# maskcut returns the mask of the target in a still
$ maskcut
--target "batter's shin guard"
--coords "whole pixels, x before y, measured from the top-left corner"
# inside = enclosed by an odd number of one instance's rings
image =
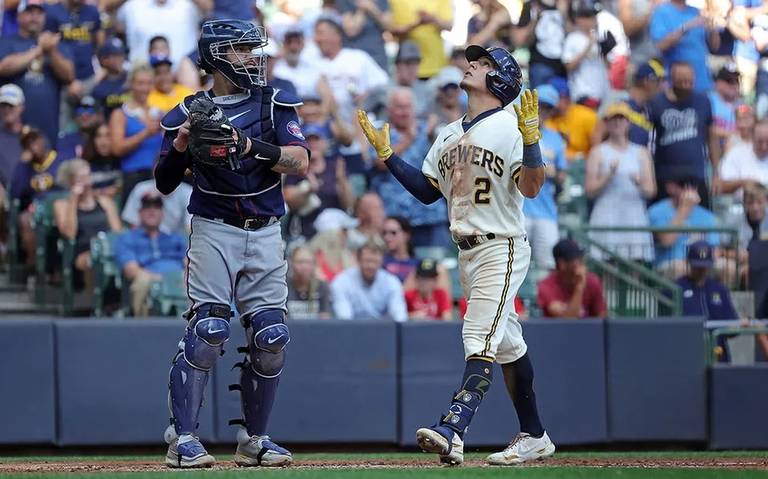
[[[439,424],[452,430],[462,437],[471,423],[472,418],[480,404],[485,394],[489,389],[492,382],[493,363],[486,360],[471,357],[467,360],[461,387],[454,395],[452,402],[447,414],[442,417]]]
[[[533,388],[534,374],[533,367],[527,352],[521,358],[514,362],[502,365],[502,368],[510,395],[512,398],[520,424],[520,430],[535,437],[541,437],[545,431],[541,423],[538,413],[535,393]]]

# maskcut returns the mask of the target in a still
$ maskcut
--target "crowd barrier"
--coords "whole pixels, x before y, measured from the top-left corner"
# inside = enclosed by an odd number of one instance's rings
[[[703,321],[673,318],[652,320],[536,320],[524,323],[524,331],[536,372],[536,387],[542,418],[553,440],[561,446],[617,442],[697,442],[716,448],[768,448],[768,412],[761,401],[768,393],[768,367],[716,366],[707,370]],[[0,320],[0,343],[5,359],[0,364],[0,444],[78,446],[159,444],[168,421],[167,374],[184,326],[180,320],[15,320]],[[415,428],[435,422],[458,384],[463,363],[459,323],[321,322],[291,322],[291,345],[269,429],[271,435],[283,443],[369,443],[413,446]],[[233,443],[236,430],[227,421],[241,417],[238,394],[228,386],[238,382],[238,370],[232,366],[243,358],[236,348],[245,344],[243,331],[234,321],[231,340],[213,372],[200,419],[200,437],[208,443]],[[496,366],[493,385],[468,433],[467,441],[476,447],[507,443],[518,428],[511,402],[506,393],[500,368]]]

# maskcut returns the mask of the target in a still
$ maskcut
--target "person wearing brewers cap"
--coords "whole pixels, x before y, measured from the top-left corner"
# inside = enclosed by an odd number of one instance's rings
[[[126,87],[128,74],[125,69],[125,59],[126,53],[124,44],[118,37],[106,39],[96,54],[104,76],[94,87],[91,94],[103,110],[105,118],[109,118],[113,109],[118,108],[129,98]]]

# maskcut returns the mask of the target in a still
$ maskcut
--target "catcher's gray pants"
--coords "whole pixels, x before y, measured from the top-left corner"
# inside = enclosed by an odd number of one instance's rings
[[[279,221],[255,231],[250,231],[197,216],[192,216],[190,243],[188,255],[189,263],[187,284],[188,294],[194,308],[204,303],[214,303],[231,304],[233,298],[240,316],[266,309],[285,309],[287,294],[286,272],[287,268]]]

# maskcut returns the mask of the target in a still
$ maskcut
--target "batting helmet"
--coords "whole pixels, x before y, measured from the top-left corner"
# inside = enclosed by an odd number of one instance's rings
[[[200,37],[198,43],[199,63],[201,67],[210,73],[217,70],[238,87],[248,89],[254,86],[266,86],[266,58],[260,50],[268,43],[267,35],[263,27],[257,26],[247,21],[232,19],[207,21],[202,24]],[[247,53],[235,51],[235,47],[242,45],[250,46],[251,50]]]
[[[465,56],[468,61],[476,61],[483,57],[487,57],[491,59],[496,69],[488,73],[486,77],[486,83],[488,90],[502,102],[504,107],[516,99],[522,89],[522,71],[514,57],[505,49],[498,47],[486,49],[478,45],[469,45],[465,51]]]

